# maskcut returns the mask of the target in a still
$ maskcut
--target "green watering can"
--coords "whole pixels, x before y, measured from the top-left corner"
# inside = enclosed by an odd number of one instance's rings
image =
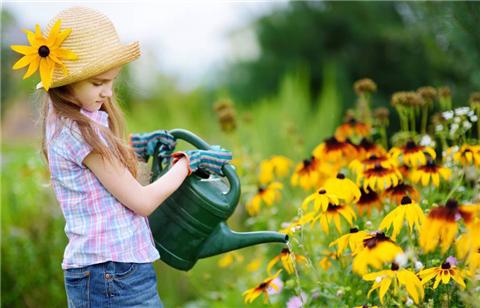
[[[198,259],[216,255],[226,252],[262,243],[275,242],[286,243],[288,239],[287,235],[276,232],[267,231],[257,232],[235,232],[230,229],[225,222],[233,213],[239,200],[240,194],[240,184],[238,176],[231,165],[226,164],[223,168],[224,177],[208,173],[202,170],[198,170],[185,179],[181,186],[148,217],[154,240],[162,261],[177,269],[187,271],[192,268]],[[178,139],[184,140],[199,149],[209,149],[210,147],[207,143],[189,131],[180,129],[174,129],[169,132]],[[167,171],[164,167],[162,160],[157,157],[157,150],[153,157],[152,173],[151,183]]]

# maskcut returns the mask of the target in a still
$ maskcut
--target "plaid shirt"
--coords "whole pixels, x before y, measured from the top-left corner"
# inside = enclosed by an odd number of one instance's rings
[[[123,205],[104,187],[90,170],[82,164],[83,159],[90,153],[91,149],[82,137],[77,124],[71,120],[64,120],[65,125],[56,127],[59,121],[52,110],[48,116],[46,131],[48,143],[47,147],[52,185],[66,221],[65,232],[69,240],[65,250],[62,265],[62,269],[83,267],[89,265],[110,261],[143,263],[156,261],[160,256],[155,247],[149,224],[148,219],[135,213]],[[91,112],[81,109],[82,113],[99,124],[108,127],[108,114],[103,111]]]

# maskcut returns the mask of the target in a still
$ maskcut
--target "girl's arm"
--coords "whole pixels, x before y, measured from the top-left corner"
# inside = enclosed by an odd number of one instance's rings
[[[86,156],[83,162],[96,176],[108,191],[121,203],[139,215],[147,217],[180,186],[188,174],[188,161],[184,157],[179,160],[170,168],[168,172],[149,185],[143,186],[136,180],[126,167],[122,166],[119,161],[111,162],[107,160],[103,160],[99,154],[92,152]]]

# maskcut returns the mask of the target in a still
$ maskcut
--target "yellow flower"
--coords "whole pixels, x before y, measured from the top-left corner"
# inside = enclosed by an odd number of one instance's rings
[[[259,213],[262,202],[268,206],[271,206],[275,202],[281,200],[281,194],[280,192],[284,185],[278,182],[270,183],[266,188],[262,186],[258,188],[257,194],[247,203],[246,208],[249,215],[252,216],[256,215]]]
[[[420,200],[420,195],[418,191],[412,186],[404,183],[405,182],[399,182],[398,184],[387,189],[383,192],[383,197],[387,198],[392,202],[396,204],[399,204],[404,196],[408,196],[413,200],[417,202],[421,201]]]
[[[220,268],[224,268],[228,267],[233,264],[234,260],[238,262],[242,262],[244,258],[242,255],[237,252],[230,252],[226,254],[223,257],[218,260],[218,263],[217,263]]]
[[[411,180],[415,183],[421,182],[422,186],[427,186],[432,182],[435,187],[438,187],[440,182],[440,175],[445,180],[449,179],[451,175],[451,170],[447,168],[436,165],[433,160],[429,160],[426,165],[418,167],[412,171],[411,176]]]
[[[294,259],[296,263],[297,262],[306,262],[306,258],[303,256],[295,254],[292,254],[288,248],[283,248],[280,253],[280,254],[276,256],[268,263],[267,267],[267,271],[269,275],[271,274],[271,270],[274,265],[280,261],[281,261],[283,266],[289,275],[290,274],[294,273],[294,265],[292,259]]]
[[[289,171],[292,161],[284,156],[277,155],[272,157],[272,158],[268,160],[264,160],[260,163],[259,180],[260,184],[265,185],[269,183],[276,177],[283,177],[287,175]]]
[[[419,243],[425,253],[427,253],[435,249],[439,244],[443,253],[447,251],[454,239],[458,229],[457,221],[462,217],[467,225],[472,222],[474,207],[460,206],[456,200],[451,199],[447,201],[446,205],[431,209],[420,231]]]
[[[374,155],[378,157],[382,157],[386,155],[386,151],[385,150],[382,146],[377,144],[366,138],[362,138],[362,139],[358,145],[356,145],[357,153],[359,154],[354,158],[358,159],[363,160],[361,159],[366,159],[371,156]]]
[[[358,187],[354,182],[347,178],[342,173],[338,173],[336,177],[327,179],[326,184],[325,182],[324,188],[331,194],[335,195],[339,198],[343,200],[347,203],[355,202],[359,200],[361,196],[361,193]]]
[[[312,154],[317,158],[323,161],[327,161],[331,163],[337,163],[340,161],[349,161],[357,155],[357,151],[354,145],[347,141],[343,142],[338,140],[334,137],[330,137],[332,138],[327,139],[322,143],[315,148]]]
[[[13,65],[13,69],[16,70],[29,65],[28,69],[22,79],[26,79],[40,69],[40,75],[43,86],[48,91],[51,85],[55,66],[57,63],[62,69],[65,76],[69,73],[61,59],[73,60],[77,60],[77,55],[67,49],[59,47],[71,32],[71,29],[60,30],[61,20],[57,20],[47,38],[43,37],[40,27],[37,23],[35,33],[28,30],[24,30],[27,36],[30,46],[18,45],[12,45],[10,46],[15,52],[25,55]]]
[[[402,253],[402,249],[382,232],[376,232],[363,240],[363,247],[356,254],[353,260],[352,267],[352,271],[360,275],[364,275],[367,271],[369,265],[375,268],[380,269],[384,263],[391,262],[393,261],[397,254]]]
[[[268,303],[268,288],[271,287],[277,291],[278,291],[278,286],[273,283],[273,280],[278,277],[282,270],[282,269],[278,270],[274,275],[267,278],[261,283],[259,284],[255,287],[247,290],[241,294],[246,297],[244,299],[245,303],[251,303],[258,297],[263,293],[264,293],[264,303]]]
[[[465,284],[463,279],[463,275],[460,269],[459,269],[454,265],[447,261],[440,266],[427,269],[421,271],[417,274],[422,280],[423,285],[435,277],[435,281],[433,287],[435,290],[441,281],[443,284],[447,284],[451,278],[458,284],[465,289]]]
[[[329,204],[327,210],[313,217],[311,221],[312,227],[318,219],[320,223],[324,232],[328,234],[329,232],[329,224],[333,221],[338,232],[341,233],[341,221],[340,217],[342,217],[348,222],[351,227],[352,225],[353,219],[357,219],[355,213],[351,207],[346,205],[338,204],[340,205]]]
[[[397,286],[404,286],[406,290],[417,305],[424,296],[424,291],[422,283],[414,273],[408,270],[399,268],[398,264],[392,262],[391,270],[385,270],[373,273],[370,273],[363,276],[363,280],[370,281],[374,281],[372,286],[367,295],[369,297],[374,290],[379,289],[379,297],[382,304],[384,303],[383,299],[385,294],[391,285],[394,284],[394,295],[397,291]]]
[[[338,259],[337,255],[334,253],[327,250],[324,250],[323,249],[322,254],[324,257],[318,263],[321,268],[325,271],[327,271],[332,265],[332,261],[334,261]]]
[[[323,179],[323,174],[329,170],[322,170],[323,166],[328,167],[328,166],[321,164],[320,160],[312,156],[310,159],[306,159],[296,165],[295,171],[291,178],[291,182],[292,186],[296,186],[300,185],[304,190],[308,190],[314,187],[318,187]]]
[[[379,229],[383,230],[383,229],[387,230],[393,225],[392,237],[391,235],[392,240],[395,240],[402,227],[405,219],[408,223],[410,233],[412,233],[414,224],[418,230],[423,222],[424,222],[425,216],[420,206],[409,197],[408,196],[404,196],[401,201],[400,205],[399,205],[384,217],[384,218],[380,224]]]
[[[436,157],[436,154],[433,148],[424,146],[417,145],[414,141],[408,141],[404,146],[400,147],[393,147],[389,152],[393,159],[399,160],[400,156],[404,164],[408,166],[415,167],[419,165],[425,165],[427,161],[427,154],[433,161]]]
[[[358,184],[363,178],[363,189],[366,190],[369,188],[375,191],[382,191],[398,184],[402,180],[402,176],[398,169],[394,167],[386,168],[381,166],[378,163],[375,167],[364,170],[362,174],[356,179]]]
[[[309,203],[313,203],[314,207],[313,211],[316,213],[320,210],[322,211],[326,211],[328,207],[329,204],[339,204],[339,200],[338,199],[335,195],[327,193],[327,191],[323,188],[320,189],[306,198],[305,199],[302,204],[302,209],[307,211]]]
[[[475,145],[463,144],[459,150],[453,154],[453,160],[461,165],[465,166],[469,166],[473,164],[475,166],[480,166],[480,145]]]
[[[374,191],[370,190],[366,191],[362,188],[360,189],[361,193],[361,197],[356,203],[359,213],[361,216],[366,211],[368,216],[370,216],[372,208],[375,207],[379,211],[381,210],[383,205],[378,194]]]
[[[467,232],[461,235],[456,242],[457,258],[466,260],[465,264],[466,263],[469,268],[470,272],[474,275],[480,266],[480,219],[476,219],[476,221],[469,226],[467,226]]]
[[[380,155],[372,154],[366,158],[353,160],[349,165],[349,168],[354,171],[357,175],[362,174],[363,171],[374,167],[378,164],[383,167],[386,168],[396,167],[397,162],[386,155]]]
[[[347,247],[348,245],[353,254],[363,248],[363,240],[370,237],[369,233],[365,231],[360,231],[356,228],[350,228],[350,232],[331,242],[328,247],[331,247],[337,244],[337,256],[340,256]]]
[[[359,136],[364,137],[369,135],[371,130],[371,129],[370,125],[365,123],[359,122],[353,117],[352,116],[349,120],[338,127],[335,132],[335,138],[338,140],[344,141],[348,138],[354,136]]]

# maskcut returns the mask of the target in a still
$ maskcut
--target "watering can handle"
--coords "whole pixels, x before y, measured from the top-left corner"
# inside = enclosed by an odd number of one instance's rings
[[[237,203],[240,195],[240,182],[238,177],[231,164],[225,164],[222,168],[223,173],[227,179],[230,185],[230,188],[226,195],[227,200],[235,204]],[[184,140],[199,149],[204,150],[210,150],[210,145],[193,133],[187,130],[181,129],[174,129],[169,131],[175,138]],[[153,163],[154,168],[161,169],[161,161],[156,161],[157,155],[154,155],[154,159]]]

